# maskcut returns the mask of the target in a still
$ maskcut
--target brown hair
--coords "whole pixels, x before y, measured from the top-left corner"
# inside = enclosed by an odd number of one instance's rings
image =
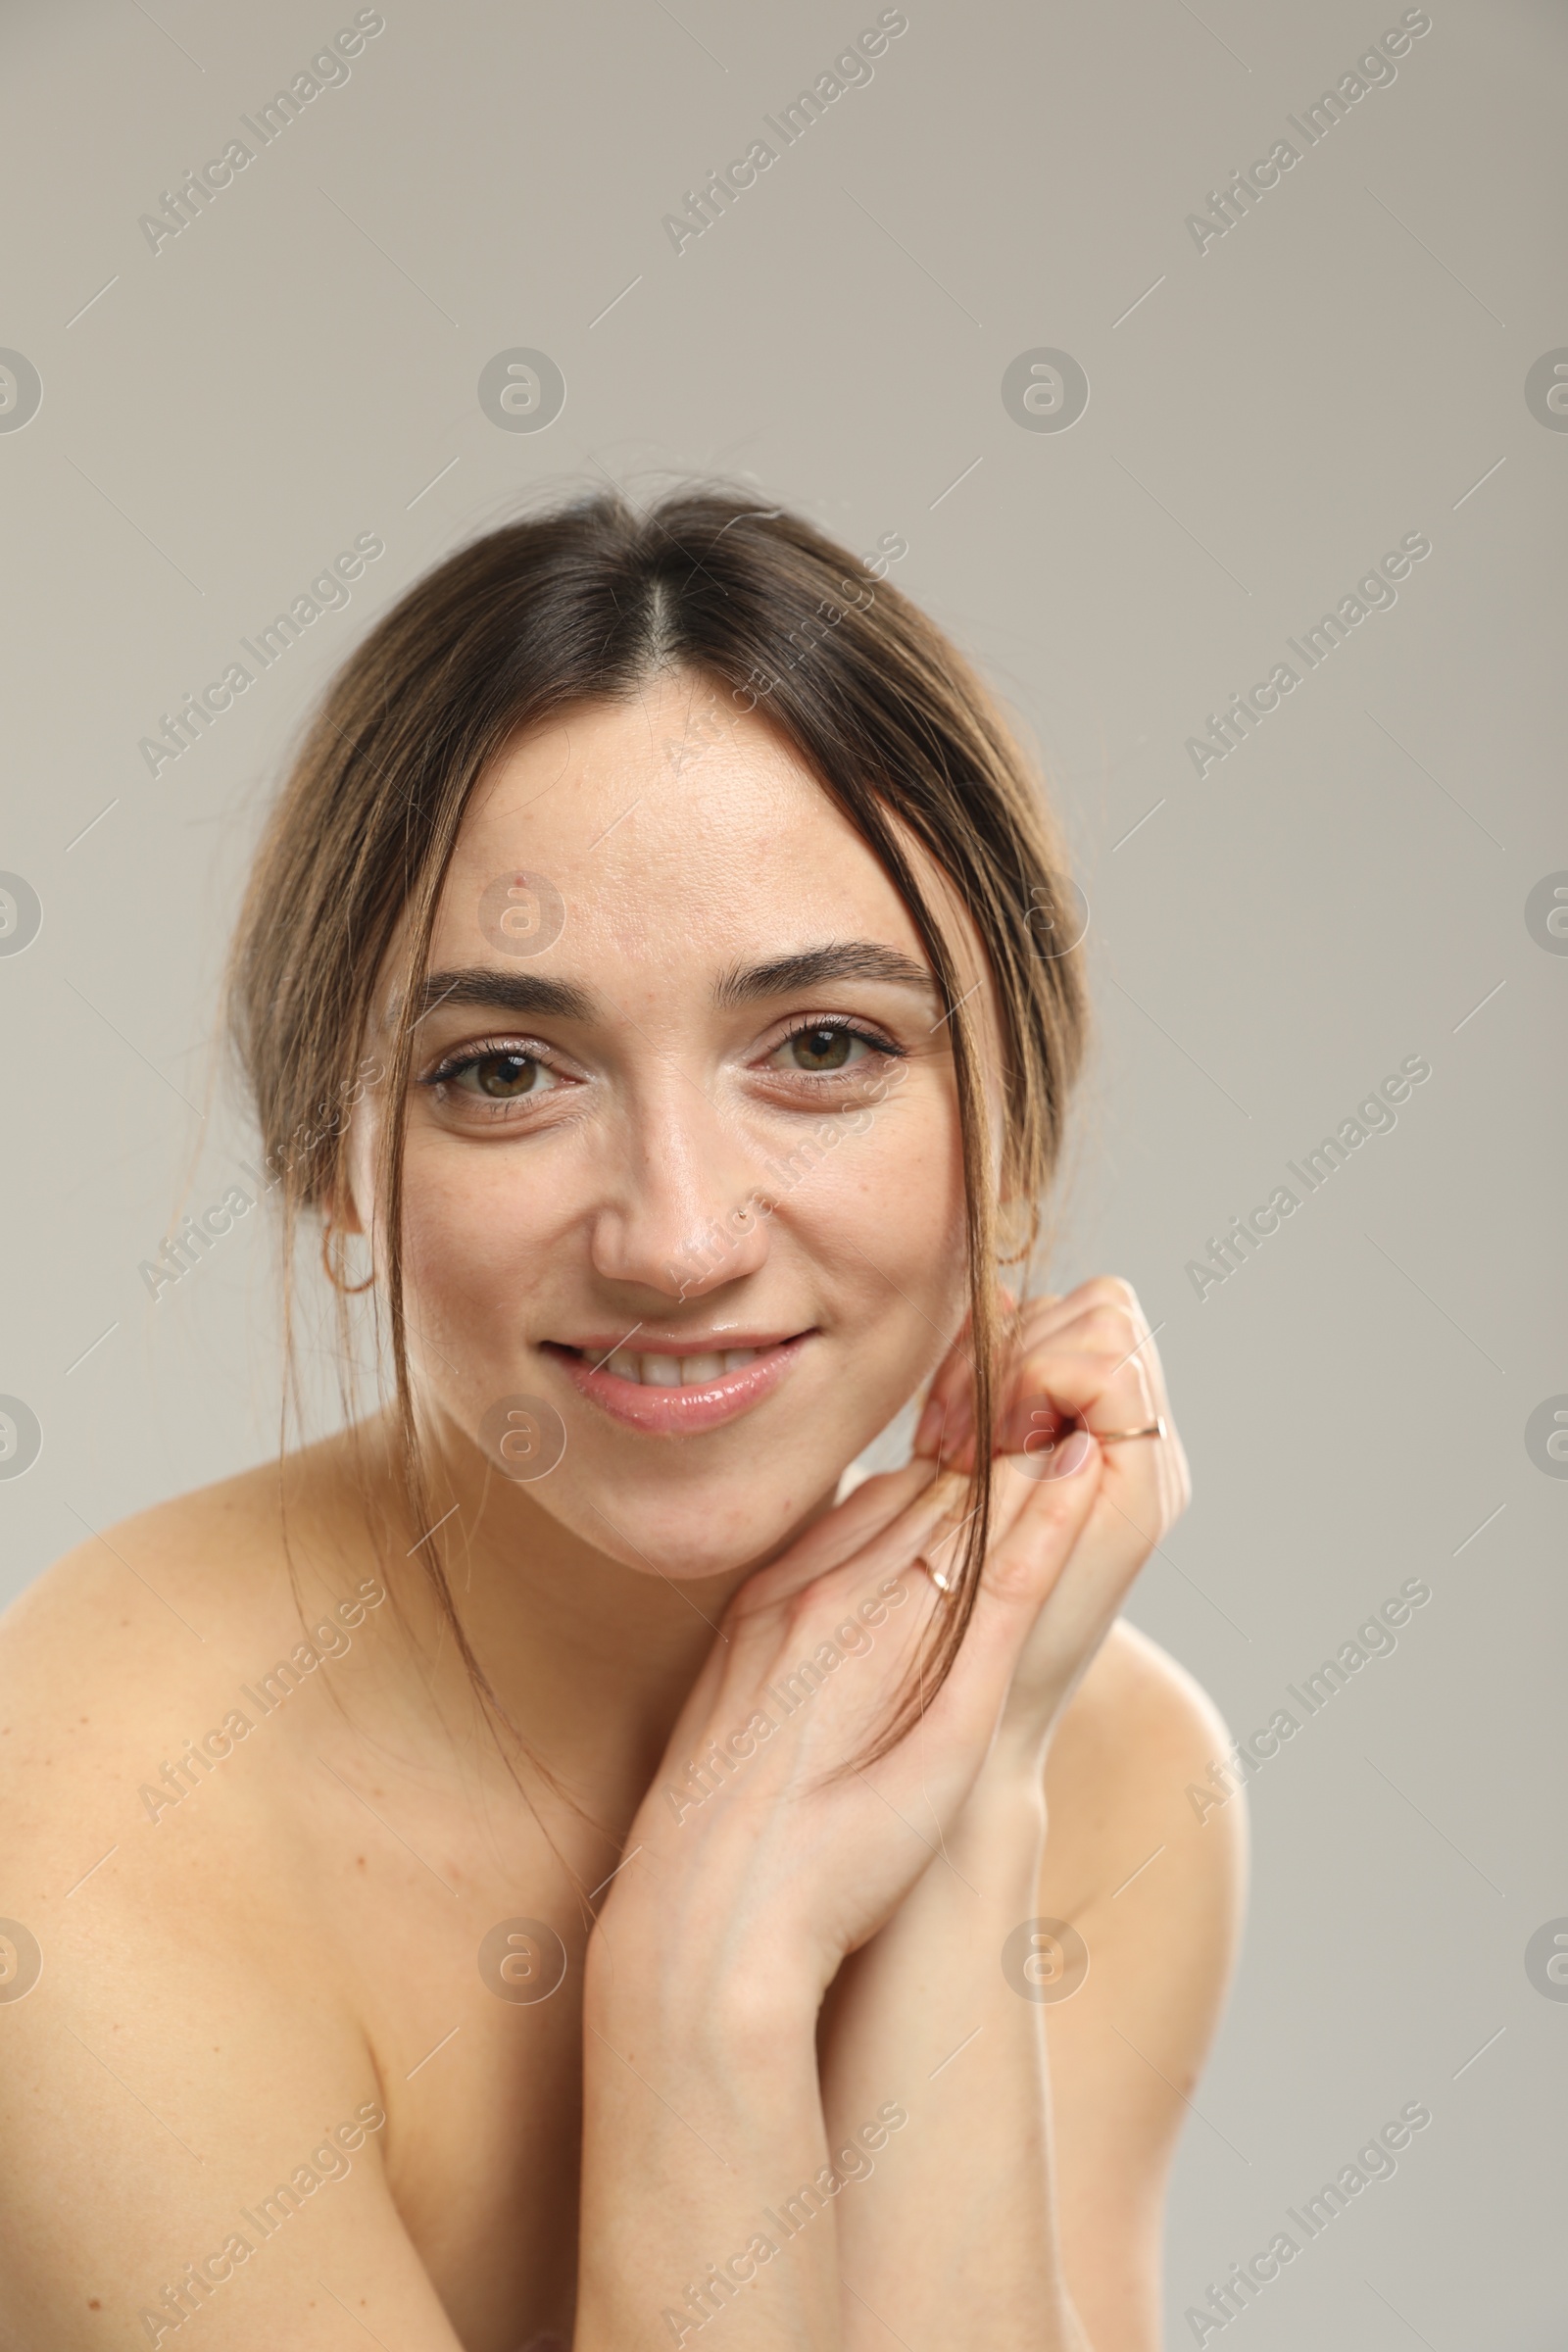
[[[949,1005],[964,1172],[977,1462],[962,1562],[910,1686],[871,1752],[880,1754],[906,1732],[949,1672],[971,1611],[987,1540],[999,1329],[994,1202],[999,1184],[1029,1206],[1032,1248],[1039,1201],[1059,1156],[1067,1096],[1084,1049],[1085,1007],[1076,955],[1041,953],[1043,941],[1070,941],[1067,880],[1040,791],[988,693],[955,647],[904,597],[806,521],[718,485],[681,489],[639,514],[617,495],[597,493],[493,530],[417,580],[337,673],[316,714],[259,847],[225,981],[228,1035],[243,1069],[283,1203],[285,1405],[295,1372],[289,1284],[299,1220],[342,1198],[351,1076],[369,1031],[374,983],[401,917],[409,920],[397,1027],[385,1076],[392,1106],[406,1102],[414,1050],[414,1006],[425,977],[438,898],[474,786],[513,736],[578,702],[626,700],[656,671],[690,668],[729,695],[736,710],[763,710],[880,861],[908,909]],[[993,1169],[977,1027],[956,987],[954,957],[905,854],[910,837],[932,857],[975,925],[994,978],[1003,1027],[1004,1165]],[[408,1368],[402,1249],[403,1118],[385,1120],[377,1183],[384,1205],[397,1437],[394,1499],[409,1528],[428,1528],[432,1510]],[[493,1724],[506,1720],[462,1626],[437,1534],[416,1547],[473,1686]],[[348,1308],[338,1298],[340,1361],[350,1360]]]

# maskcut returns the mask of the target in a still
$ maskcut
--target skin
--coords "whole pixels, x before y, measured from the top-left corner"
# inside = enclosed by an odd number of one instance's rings
[[[367,2329],[396,2352],[627,2352],[718,2331],[728,2352],[980,2340],[1006,2352],[1153,2352],[1164,2174],[1233,1963],[1243,1865],[1242,1804],[1190,1805],[1229,1737],[1206,1699],[1168,1658],[1116,1619],[1131,1579],[1186,1502],[1187,1472],[1148,1325],[1128,1286],[1106,1278],[1032,1302],[1017,1319],[996,1480],[997,1530],[961,1657],[917,1730],[869,1769],[851,1771],[901,1689],[951,1564],[967,1486],[960,1165],[946,1008],[915,978],[725,978],[846,942],[924,963],[908,917],[874,860],[760,715],[714,724],[711,696],[686,677],[652,683],[634,704],[571,712],[500,760],[465,819],[430,967],[571,983],[592,1002],[519,1017],[451,995],[422,1020],[408,1112],[406,1274],[413,1358],[463,1620],[495,1690],[550,1777],[500,1762],[418,1571],[415,1528],[372,1547],[354,1480],[390,1494],[381,1418],[270,1465],[163,1504],[77,1547],[32,1588],[0,1627],[1,1909],[36,1936],[39,1984],[0,2016],[6,2295],[40,2351],[174,2340],[160,2295],[201,2264],[187,2310],[226,2352],[363,2345]],[[778,1384],[738,1418],[686,1435],[631,1429],[583,1395],[555,1348],[638,1327],[672,1342],[741,1333],[803,1337]],[[519,957],[475,916],[493,878],[520,866],[550,875],[567,920],[558,941]],[[1024,1923],[1065,1921],[1088,1948],[1070,1998],[1022,1998],[1001,1953]],[[559,1413],[565,1452],[531,1482],[498,1474],[484,1416],[517,1395]],[[334,1205],[350,1249],[383,1254],[373,1091],[356,1112],[348,1195]],[[507,1998],[492,1944],[524,1920],[558,1936],[565,1973],[547,1998]],[[841,1474],[924,1382],[932,1382],[914,1459],[836,1501]],[[1164,1416],[1170,1434],[1061,1446],[1041,1479],[1038,1419],[1044,1397],[1092,1433]],[[778,1719],[710,1792],[689,1766],[760,1713]],[[260,1679],[301,1642],[300,1607],[318,1659],[264,1713]],[[559,1947],[525,1929],[512,1985],[547,1991]],[[159,1777],[238,1708],[252,1720],[214,1760]],[[786,1715],[773,1693],[803,1660],[834,1651],[819,1687]],[[715,2291],[701,2329],[686,2290],[717,2265],[752,2282]],[[299,2206],[267,2231],[245,2216],[292,2175]],[[995,1039],[978,948],[947,909]],[[873,1045],[788,1039],[849,1021]]]

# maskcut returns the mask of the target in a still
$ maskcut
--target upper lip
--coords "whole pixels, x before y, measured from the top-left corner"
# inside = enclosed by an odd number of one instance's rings
[[[760,1350],[783,1345],[788,1340],[805,1336],[805,1327],[764,1333],[726,1330],[703,1332],[691,1331],[673,1335],[639,1326],[613,1334],[586,1336],[571,1341],[558,1340],[552,1343],[590,1355],[624,1351],[639,1354],[667,1354],[675,1357],[742,1349]]]

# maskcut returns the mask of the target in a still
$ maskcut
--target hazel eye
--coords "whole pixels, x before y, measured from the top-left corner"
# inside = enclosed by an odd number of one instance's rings
[[[813,1074],[834,1074],[864,1058],[870,1050],[867,1041],[857,1033],[840,1025],[819,1025],[801,1030],[792,1035],[779,1050],[788,1058],[784,1066]]]

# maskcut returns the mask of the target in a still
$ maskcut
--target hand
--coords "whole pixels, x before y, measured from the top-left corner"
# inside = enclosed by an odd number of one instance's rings
[[[664,2019],[734,2002],[776,2015],[779,2000],[803,2002],[809,2017],[846,1955],[866,1942],[900,1905],[957,1817],[989,1752],[1036,1620],[1090,1520],[1102,1473],[1099,1448],[1087,1446],[1075,1474],[1040,1481],[999,1464],[992,1538],[973,1615],[953,1671],[911,1733],[868,1770],[845,1770],[875,1737],[907,1680],[936,1612],[948,1604],[919,1565],[967,1515],[969,1483],[924,1459],[868,1482],[736,1592],[626,1841],[633,1857],[617,1876],[595,1932],[595,1982],[609,1989],[625,1955],[627,1993]]]
[[[1049,1487],[1098,1432],[1143,1429],[1162,1419],[1166,1435],[1093,1447],[1104,1460],[1091,1508],[1022,1648],[1011,1682],[1000,1743],[1034,1760],[1113,1620],[1138,1570],[1185,1508],[1192,1491],[1185,1451],[1177,1435],[1152,1336],[1135,1293],[1121,1280],[1100,1276],[1065,1296],[1031,1298],[1020,1311],[1008,1294],[1002,1295],[1014,1329],[1002,1379],[996,1448],[1008,1481],[1025,1474]],[[967,1355],[956,1345],[937,1374],[915,1438],[915,1456],[963,1469],[973,1458],[972,1386]]]

